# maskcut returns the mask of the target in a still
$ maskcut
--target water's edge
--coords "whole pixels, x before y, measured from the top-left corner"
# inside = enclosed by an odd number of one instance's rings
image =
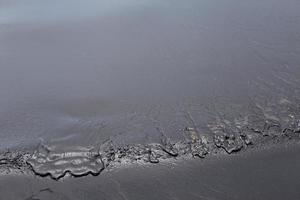
[[[184,130],[190,134],[190,138],[183,141],[173,141],[169,138],[163,138],[161,143],[142,144],[138,144],[122,146],[117,146],[111,141],[106,141],[102,144],[96,147],[90,148],[79,147],[67,148],[63,150],[44,144],[40,144],[38,148],[32,152],[26,152],[14,150],[13,151],[7,150],[0,153],[0,174],[15,174],[32,173],[38,176],[45,177],[50,177],[56,181],[66,176],[80,177],[88,175],[98,176],[105,169],[117,168],[131,164],[144,164],[148,163],[152,164],[171,161],[177,158],[203,158],[225,153],[230,154],[253,149],[270,145],[299,141],[300,139],[300,127],[296,126],[293,128],[285,128],[275,134],[266,134],[268,129],[262,130],[254,129],[247,127],[248,131],[252,131],[252,134],[246,133],[245,130],[238,133],[228,133],[216,134],[211,138],[199,135],[193,128],[187,128]]]

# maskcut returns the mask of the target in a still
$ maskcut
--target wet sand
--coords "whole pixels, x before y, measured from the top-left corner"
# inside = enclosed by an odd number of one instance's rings
[[[99,196],[109,199],[136,199],[145,193],[149,198],[186,199],[235,199],[266,199],[277,198],[297,199],[297,174],[300,130],[300,2],[296,0],[225,1],[201,0],[184,1],[156,0],[87,0],[54,0],[50,2],[35,0],[0,0],[0,183],[5,199],[68,199],[95,199]],[[243,154],[253,149],[275,145],[281,146],[280,150],[266,150],[247,156]],[[19,191],[6,189],[16,184],[22,185]],[[298,144],[292,148],[283,148],[281,144]],[[167,164],[176,160],[174,169]],[[278,181],[272,185],[271,177]],[[282,169],[284,164],[289,170]],[[240,172],[235,166],[241,166]],[[215,189],[219,183],[221,188]],[[222,170],[229,171],[221,174]]]
[[[212,135],[225,129],[250,126],[261,130],[267,120],[272,124],[281,124],[283,129],[291,125],[297,126],[299,111],[299,56],[300,51],[299,28],[299,2],[294,0],[283,3],[278,0],[273,0],[238,2],[231,0],[219,2],[207,0],[186,2],[165,0],[161,1],[97,1],[54,1],[50,3],[34,0],[27,2],[5,0],[0,2],[0,64],[1,68],[0,81],[0,117],[1,135],[0,148],[35,148],[41,139],[56,146],[95,146],[107,140],[112,140],[119,145],[160,142],[162,134],[177,141],[184,140],[183,130],[190,127],[196,129],[199,134]]]
[[[79,178],[68,178],[59,181],[55,181],[48,178],[42,178],[25,175],[13,176],[0,176],[0,187],[1,199],[10,200],[26,200],[41,199],[45,200],[56,199],[72,199],[77,200],[87,199],[91,200],[95,199],[128,199],[132,200],[145,199],[218,199],[226,200],[241,199],[262,199],[267,200],[284,199],[297,200],[300,196],[299,186],[300,182],[300,149],[298,144],[289,145],[280,145],[271,147],[264,149],[258,149],[250,151],[237,155],[211,157],[204,160],[179,160],[153,165],[134,165],[119,169],[108,171],[96,177],[90,176]]]

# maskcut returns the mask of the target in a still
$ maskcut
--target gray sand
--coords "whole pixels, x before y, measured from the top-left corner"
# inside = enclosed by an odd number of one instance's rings
[[[71,0],[45,2],[36,0],[24,1],[1,1],[0,3],[0,117],[1,135],[0,148],[34,145],[42,139],[55,145],[94,146],[108,139],[125,144],[159,142],[162,130],[166,136],[179,140],[183,140],[182,131],[186,126],[196,128],[199,133],[211,135],[226,122],[252,126],[271,119],[284,126],[298,120],[300,44],[299,9],[300,1],[290,0],[283,2],[279,0],[245,1],[238,2],[234,0],[216,1],[206,0],[185,2],[164,0],[144,1],[121,1]]]
[[[101,197],[109,199],[139,199],[140,195],[158,199],[269,199],[276,198],[297,199],[298,158],[297,153],[299,148],[259,152],[255,155],[243,156],[245,151],[271,145],[295,144],[299,147],[300,132],[300,2],[296,0],[259,0],[249,1],[225,0],[221,1],[211,0],[172,1],[168,0],[27,0],[0,0],[0,188],[3,199],[67,199],[91,199]],[[177,164],[174,169],[163,165],[175,160]],[[20,184],[20,190],[8,190],[16,184]],[[75,177],[88,176],[84,178],[65,178],[71,174]]]
[[[112,199],[116,200],[165,199],[171,199],[226,200],[250,199],[277,200],[285,199],[294,200],[299,199],[300,195],[299,187],[300,181],[300,151],[299,144],[289,146],[281,146],[261,150],[251,151],[238,155],[223,156],[210,158],[203,160],[179,160],[168,163],[153,165],[139,166],[135,165],[118,170],[113,170],[102,174],[96,177],[89,176],[81,178],[67,178],[63,180],[57,181],[46,178],[35,178],[31,176],[22,175],[16,176],[4,176],[0,177],[0,199],[11,200],[31,200],[35,199],[50,200],[64,200],[68,199],[77,200],[81,200],[85,199],[92,200]]]

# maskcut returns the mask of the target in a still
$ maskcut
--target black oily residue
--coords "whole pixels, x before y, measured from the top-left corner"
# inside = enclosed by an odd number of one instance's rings
[[[121,167],[124,165],[138,163],[142,164],[151,163],[155,164],[164,161],[169,161],[175,158],[205,158],[206,156],[221,153],[231,154],[242,150],[250,146],[258,146],[270,142],[275,142],[289,140],[299,140],[300,132],[300,121],[298,99],[294,99],[293,103],[280,96],[280,101],[264,101],[264,98],[256,98],[251,105],[251,112],[241,115],[237,118],[223,115],[219,113],[228,113],[225,111],[218,112],[218,108],[213,114],[215,119],[205,124],[209,129],[208,133],[198,131],[196,120],[188,114],[192,127],[182,127],[185,136],[183,140],[173,140],[165,135],[161,130],[161,143],[139,144],[120,146],[113,140],[106,141],[99,145],[89,149],[80,147],[57,149],[53,147],[45,145],[41,145],[36,152],[26,159],[26,166],[32,170],[35,174],[43,177],[48,176],[53,179],[58,180],[68,175],[76,177],[86,176],[90,174],[95,176],[100,174],[104,170],[108,168]]]
[[[53,179],[57,180],[63,177],[67,174],[70,174],[75,177],[85,176],[90,174],[95,176],[100,174],[100,173],[104,168],[104,164],[102,160],[99,152],[94,152],[88,149],[82,148],[78,148],[73,151],[61,152],[56,152],[43,145],[39,147],[46,151],[39,151],[33,154],[27,161],[27,162],[34,173],[42,177],[49,176]]]
[[[123,147],[115,147],[111,141],[104,144],[98,149],[83,150],[83,148],[79,149],[75,149],[71,152],[60,152],[53,149],[49,149],[46,145],[41,145],[40,150],[34,153],[27,161],[27,163],[35,174],[44,177],[49,176],[53,179],[57,180],[63,177],[67,174],[69,174],[75,177],[85,176],[90,174],[96,176],[105,168],[114,166],[120,164],[125,164],[137,162],[152,163],[158,163],[162,160],[186,155],[203,158],[208,154],[208,146],[199,139],[192,141],[179,142],[173,143],[169,140],[163,141],[161,145],[157,143],[144,145],[136,144],[138,145],[130,145]]]
[[[120,167],[127,164],[142,163],[158,163],[162,161],[178,157],[203,158],[210,154],[225,152],[229,154],[240,151],[250,145],[253,146],[260,144],[266,141],[283,141],[287,139],[299,140],[300,127],[298,122],[294,128],[284,128],[278,134],[272,135],[266,135],[262,133],[268,130],[256,130],[248,126],[239,133],[228,133],[216,134],[211,138],[203,137],[195,137],[193,128],[186,128],[185,130],[191,133],[191,139],[183,141],[173,142],[168,138],[164,138],[161,143],[155,143],[143,145],[139,144],[120,147],[115,146],[112,141],[108,141],[96,148],[86,149],[88,148],[79,147],[66,151],[61,151],[45,145],[40,145],[37,151],[32,154],[21,152],[13,152],[7,151],[0,154],[0,169],[5,168],[12,172],[13,169],[24,171],[28,169],[38,176],[44,177],[48,176],[55,180],[59,180],[68,174],[74,177],[80,177],[88,175],[98,176],[104,169],[111,167]]]
[[[48,146],[42,143],[33,154],[28,153],[11,151],[7,151],[0,154],[0,172],[3,169],[9,172],[16,170],[23,172],[27,170],[31,170],[35,174],[42,177],[49,177],[55,180],[59,180],[67,175],[78,177],[89,175],[98,175],[104,170],[108,168],[119,167],[123,165],[138,163],[142,164],[153,163],[153,164],[181,157],[192,158],[205,158],[206,156],[224,152],[230,154],[241,151],[249,146],[255,146],[270,142],[284,141],[288,139],[295,140],[299,140],[300,131],[299,108],[294,106],[295,110],[292,114],[283,115],[283,120],[276,120],[276,114],[271,115],[266,111],[275,109],[267,109],[261,106],[256,106],[257,110],[253,115],[248,114],[237,119],[226,118],[219,115],[215,120],[207,124],[211,131],[210,134],[202,134],[197,129],[196,123],[192,123],[193,127],[183,127],[184,133],[187,137],[183,140],[175,141],[168,137],[162,132],[160,143],[138,144],[121,146],[116,144],[114,140],[110,140],[96,146],[90,148],[80,147],[65,147],[61,149],[54,146]],[[282,106],[277,106],[277,110],[287,111],[285,104]]]
[[[4,152],[0,152],[0,172],[4,170],[15,169],[21,170],[21,171],[27,168],[27,164],[26,162],[29,157],[31,157],[31,154],[24,152],[14,151],[10,151],[8,150]]]

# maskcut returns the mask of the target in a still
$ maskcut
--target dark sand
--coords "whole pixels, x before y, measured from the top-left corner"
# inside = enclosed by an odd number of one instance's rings
[[[0,176],[0,188],[1,200],[34,200],[38,199],[45,200],[55,200],[64,199],[81,200],[85,199],[92,200],[109,199],[122,200],[161,199],[181,199],[216,200],[220,199],[224,200],[245,199],[280,200],[284,199],[295,200],[299,199],[300,195],[299,187],[300,183],[300,151],[299,144],[286,146],[282,145],[265,149],[250,151],[238,155],[222,156],[217,156],[201,160],[181,160],[153,165],[140,166],[134,165],[118,170],[107,171],[96,177],[89,176],[80,178],[68,178],[59,181],[55,181],[48,178],[41,178],[24,175],[12,176]]]
[[[193,0],[189,1],[171,0],[0,0],[0,199],[97,199],[101,198],[114,199],[293,199],[300,199],[298,191],[299,185],[300,92],[300,0],[249,0],[245,1],[231,0]],[[293,147],[279,147],[275,150],[254,151],[246,155],[251,149],[294,143]],[[174,165],[165,164],[173,161],[177,159]],[[201,162],[192,158],[205,158]],[[70,174],[79,178],[66,178]]]
[[[107,0],[69,0],[45,2],[37,0],[17,1],[0,0],[0,119],[1,135],[0,148],[27,147],[31,148],[42,139],[54,145],[95,146],[109,139],[119,144],[160,142],[162,132],[175,140],[183,140],[182,131],[185,127],[192,127],[202,134],[212,135],[223,126],[262,126],[266,119],[280,125],[284,128],[293,122],[296,127],[299,113],[300,41],[300,2],[295,0],[286,0],[239,1],[233,0],[218,1],[204,0],[181,1],[157,0],[116,0],[112,2]]]

